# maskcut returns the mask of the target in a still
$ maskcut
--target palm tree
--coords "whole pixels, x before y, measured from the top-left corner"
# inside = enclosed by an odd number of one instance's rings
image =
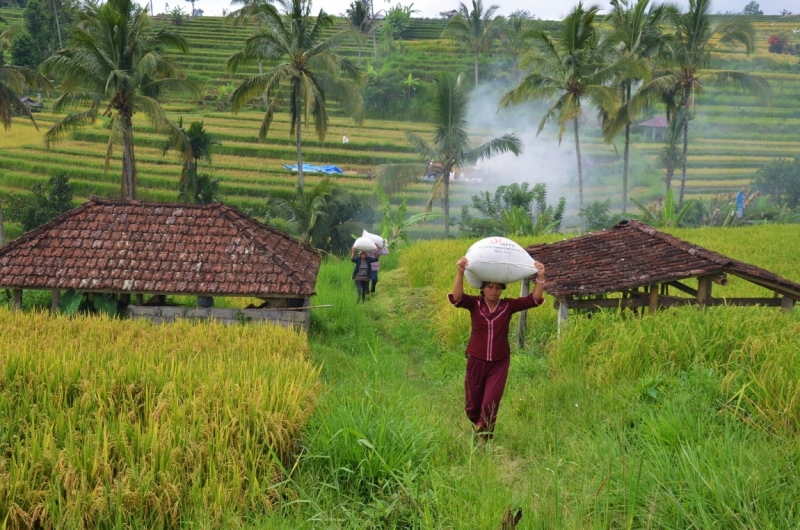
[[[25,67],[6,64],[4,54],[6,50],[10,48],[12,38],[18,26],[11,26],[0,32],[0,120],[3,124],[5,131],[10,129],[13,115],[17,112],[26,116],[38,130],[38,126],[31,112],[21,99],[21,94],[27,87],[48,89],[53,88],[49,81],[35,70]],[[4,18],[0,17],[0,22],[5,22]]]
[[[173,147],[179,152],[183,160],[181,175],[179,183],[179,200],[183,202],[196,203],[199,196],[204,194],[200,192],[198,170],[198,160],[204,160],[211,164],[211,154],[214,147],[222,144],[217,137],[208,133],[204,128],[204,123],[200,121],[192,122],[188,129],[184,129],[181,116],[177,125],[178,133],[164,148],[163,153],[165,154]]]
[[[241,5],[241,7],[229,13],[225,17],[227,21],[232,21],[234,28],[248,23],[253,23],[257,28],[265,18],[265,13],[270,10],[264,7],[272,4],[272,0],[232,0],[230,5]],[[259,75],[263,75],[263,61],[268,58],[258,54],[260,50],[253,50],[257,57],[250,57],[249,60],[257,59]],[[267,103],[267,95],[265,92],[262,96],[262,101],[265,107]],[[244,52],[239,51],[236,55],[240,55]]]
[[[558,139],[562,140],[567,124],[571,121],[573,125],[578,169],[579,197],[579,210],[584,209],[582,164],[579,137],[579,119],[582,114],[582,102],[586,101],[602,111],[612,115],[619,99],[615,90],[607,85],[624,72],[629,78],[647,76],[647,66],[638,58],[626,57],[612,64],[606,62],[611,41],[601,41],[594,20],[600,7],[592,6],[585,10],[580,2],[563,21],[562,28],[555,39],[542,31],[535,32],[532,38],[537,49],[524,57],[524,65],[534,66],[533,70],[524,77],[517,86],[501,98],[500,107],[506,107],[529,101],[556,99],[540,121],[537,134],[542,131],[547,122],[555,120],[559,126]]]
[[[666,14],[666,7],[662,5],[650,5],[650,0],[638,0],[634,5],[628,0],[611,0],[612,10],[608,18],[613,29],[616,42],[612,52],[615,59],[634,58],[643,59],[649,67],[648,76],[656,68],[655,58],[661,49],[663,40],[660,28]],[[625,138],[623,168],[622,213],[627,213],[628,191],[628,178],[631,122],[633,116],[631,112],[619,112],[614,120],[610,121],[604,129],[605,141],[611,141],[624,126]],[[632,77],[621,71],[620,77],[614,81],[620,92],[622,109],[631,98],[631,91],[634,84],[643,79]]]
[[[519,58],[522,53],[528,48],[528,40],[530,33],[526,27],[526,23],[529,19],[518,14],[511,14],[504,22],[502,26],[502,33],[501,37],[512,58],[512,78],[516,78],[517,74]]]
[[[115,141],[121,140],[123,148],[122,163],[121,196],[129,200],[136,198],[137,177],[132,120],[135,112],[142,112],[149,117],[155,129],[172,135],[177,134],[176,126],[168,119],[158,100],[165,89],[174,88],[196,92],[196,87],[178,76],[177,66],[162,52],[167,46],[188,54],[188,45],[182,37],[165,29],[154,32],[150,31],[151,20],[146,11],[130,0],[109,0],[102,5],[90,2],[81,7],[80,20],[73,30],[65,48],[57,52],[43,63],[43,72],[61,79],[60,88],[62,94],[53,105],[54,112],[88,106],[88,108],[68,115],[55,123],[45,135],[45,142],[48,147],[78,127],[94,123],[98,116],[110,117],[110,133],[106,154],[107,170]]]
[[[433,142],[429,143],[416,133],[406,133],[412,148],[425,162],[380,166],[378,173],[378,181],[389,194],[414,182],[418,182],[419,176],[425,174],[428,167],[428,161],[433,161],[438,175],[425,210],[430,211],[435,200],[442,200],[445,219],[445,234],[449,236],[450,215],[449,210],[450,172],[483,159],[488,159],[498,154],[509,152],[519,155],[522,150],[522,144],[515,134],[507,134],[472,148],[468,137],[466,120],[468,97],[464,90],[461,76],[455,77],[443,72],[437,79],[434,97],[434,108],[433,112],[434,134]]]
[[[6,131],[10,129],[13,114],[17,112],[28,117],[38,130],[38,126],[32,114],[26,105],[22,102],[20,94],[27,87],[52,88],[50,82],[34,70],[24,67],[5,64],[4,53],[11,45],[11,39],[17,26],[11,26],[0,32],[0,118]],[[2,203],[0,203],[0,246],[5,245],[5,233],[3,223]],[[0,17],[0,22],[5,22],[4,18]]]
[[[289,199],[278,197],[270,197],[267,201],[267,217],[266,221],[290,232],[303,242],[325,250],[341,251],[349,247],[341,245],[343,241],[352,241],[350,234],[361,232],[363,227],[352,217],[352,213],[357,210],[358,199],[344,191],[327,177],[311,186],[301,189],[298,182],[296,193]]]
[[[479,59],[480,53],[488,50],[494,40],[498,36],[496,20],[492,17],[500,6],[492,5],[484,11],[482,0],[472,0],[472,8],[471,12],[464,3],[459,3],[458,14],[447,22],[443,34],[448,35],[454,40],[466,46],[474,55],[474,76],[475,86],[479,81]]]
[[[683,143],[683,121],[687,119],[684,109],[682,107],[677,110],[676,115],[669,121],[666,140],[658,156],[658,161],[664,170],[666,178],[665,181],[666,192],[671,191],[671,184],[676,165],[681,161],[681,147]]]
[[[299,188],[304,189],[302,158],[302,122],[312,116],[317,137],[323,143],[327,131],[329,118],[326,102],[331,99],[340,101],[346,110],[353,114],[358,124],[362,121],[362,100],[356,85],[361,82],[361,70],[349,60],[338,54],[337,49],[349,31],[338,32],[326,37],[323,33],[333,26],[333,19],[321,9],[316,17],[311,16],[310,2],[302,0],[279,0],[286,11],[285,16],[269,3],[262,6],[263,24],[246,42],[243,50],[228,59],[226,66],[232,72],[256,59],[265,57],[277,63],[267,72],[244,80],[231,95],[232,108],[235,113],[252,98],[265,92],[273,95],[268,105],[259,133],[259,138],[264,141],[272,123],[275,111],[287,94],[291,120],[290,134],[296,137]]]
[[[689,0],[689,8],[687,12],[671,11],[667,18],[671,28],[672,67],[668,73],[658,79],[659,85],[665,88],[680,87],[682,103],[685,115],[689,118],[691,109],[695,106],[694,98],[696,93],[703,90],[705,82],[735,84],[766,99],[770,98],[768,83],[761,77],[738,71],[724,70],[709,70],[712,53],[720,48],[738,46],[744,46],[748,54],[755,49],[755,35],[752,25],[747,19],[740,17],[727,17],[718,21],[711,16],[711,0]],[[683,147],[681,181],[679,197],[679,207],[683,204],[685,187],[689,134],[689,119],[684,119],[683,124]]]
[[[390,249],[395,249],[399,241],[403,241],[408,244],[408,238],[406,229],[414,225],[421,225],[427,221],[440,217],[440,213],[428,212],[424,212],[412,215],[407,218],[408,212],[407,197],[403,197],[401,205],[399,206],[396,214],[392,212],[390,200],[388,196],[381,186],[377,186],[376,191],[383,214],[380,225],[380,233],[381,237],[387,240]]]
[[[355,0],[347,10],[346,17],[351,27],[356,34],[358,49],[358,63],[361,64],[362,41],[364,36],[374,35],[376,27],[374,21],[369,12],[369,6],[361,0]],[[377,63],[377,48],[373,38],[373,44],[375,56],[375,60]]]

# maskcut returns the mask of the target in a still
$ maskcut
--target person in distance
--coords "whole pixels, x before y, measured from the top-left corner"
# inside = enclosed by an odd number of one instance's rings
[[[355,266],[352,278],[355,282],[357,289],[359,303],[364,301],[369,290],[369,284],[372,264],[379,262],[379,256],[375,258],[370,258],[366,251],[361,251],[357,257],[355,254],[356,250],[353,246],[350,257]]]
[[[468,264],[467,257],[462,257],[457,262],[457,272],[452,293],[447,297],[454,306],[468,310],[471,315],[471,332],[466,352],[467,362],[465,381],[466,413],[478,434],[491,438],[493,434],[499,406],[506,384],[510,362],[509,325],[513,313],[541,305],[545,302],[542,296],[545,280],[545,266],[536,261],[537,274],[533,291],[524,298],[501,298],[502,291],[506,288],[505,284],[493,282],[482,282],[480,297],[464,294],[464,273]]]

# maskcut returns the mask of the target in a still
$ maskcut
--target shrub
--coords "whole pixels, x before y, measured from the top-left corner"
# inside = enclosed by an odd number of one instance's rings
[[[28,231],[48,222],[72,208],[72,201],[73,195],[66,172],[60,172],[50,178],[46,186],[39,183],[34,184],[31,188],[31,194],[23,196],[11,194],[7,202],[7,213],[10,221],[21,223],[24,230]]]
[[[787,207],[794,208],[800,205],[800,157],[795,157],[794,162],[781,158],[771,161],[756,171],[756,177],[753,184],[757,189],[768,195],[779,208]]]

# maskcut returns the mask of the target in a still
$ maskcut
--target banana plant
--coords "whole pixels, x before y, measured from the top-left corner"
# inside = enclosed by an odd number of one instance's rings
[[[441,217],[441,213],[429,212],[419,213],[406,218],[407,212],[407,198],[403,198],[402,203],[398,208],[397,213],[393,213],[391,207],[388,196],[381,186],[377,186],[376,192],[381,203],[381,209],[383,212],[383,216],[380,227],[381,236],[389,242],[389,248],[393,250],[396,248],[398,241],[408,242],[408,238],[405,230],[415,224],[420,225],[428,221]]]
[[[416,91],[419,84],[419,78],[414,78],[410,72],[407,78],[401,83],[403,87],[404,94],[408,97],[412,97]]]
[[[651,208],[649,208],[641,202],[631,197],[631,201],[634,202],[642,213],[642,221],[654,227],[676,227],[680,226],[684,218],[693,205],[695,201],[693,200],[686,201],[680,209],[676,209],[675,202],[673,196],[673,189],[667,191],[663,206],[659,208],[661,199]]]
[[[557,230],[561,223],[561,218],[553,219],[551,215],[539,215],[534,223],[525,208],[520,206],[513,206],[510,210],[505,210],[502,214],[502,219],[506,227],[506,232],[508,236],[536,236],[555,231]]]

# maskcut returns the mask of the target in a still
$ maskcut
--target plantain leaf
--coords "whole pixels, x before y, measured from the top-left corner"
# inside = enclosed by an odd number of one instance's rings
[[[83,293],[70,289],[61,296],[59,306],[59,311],[69,316],[74,315],[77,311],[83,298]]]

